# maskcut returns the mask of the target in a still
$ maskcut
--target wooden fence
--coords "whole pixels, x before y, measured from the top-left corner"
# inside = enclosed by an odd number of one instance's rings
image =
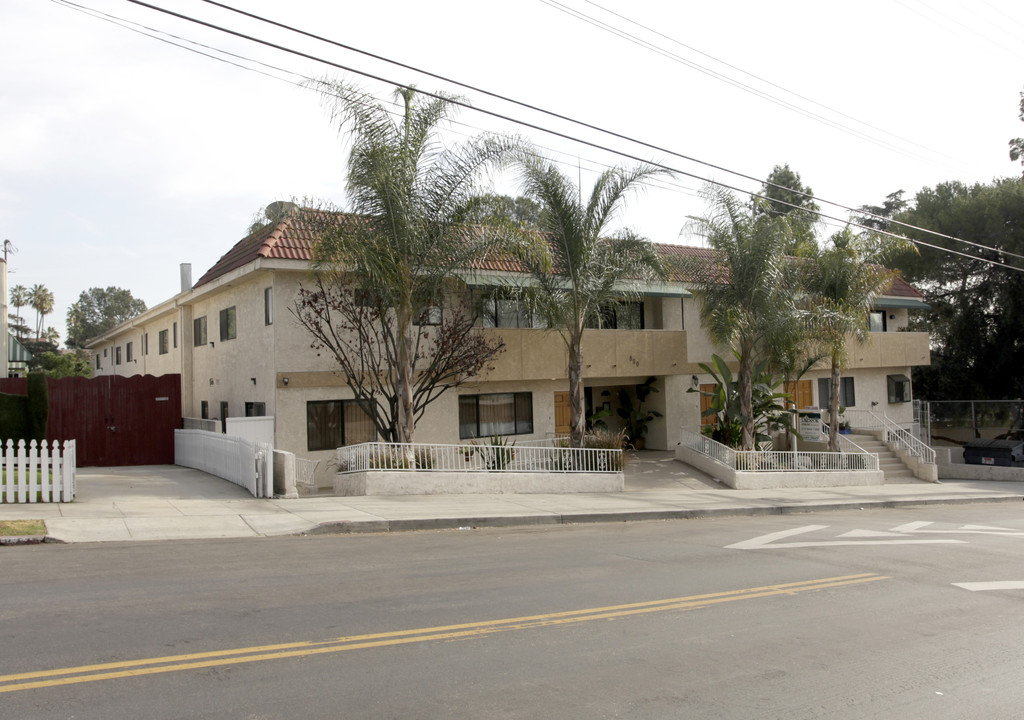
[[[0,493],[5,503],[72,502],[75,496],[76,446],[74,440],[64,441],[63,447],[59,441],[54,440],[51,447],[46,441],[39,443],[33,440],[26,445],[25,440],[8,439],[5,444],[0,444],[0,466],[2,473],[0,480]]]

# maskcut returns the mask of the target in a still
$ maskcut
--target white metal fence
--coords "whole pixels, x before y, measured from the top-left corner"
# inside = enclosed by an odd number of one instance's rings
[[[241,438],[200,430],[175,430],[175,464],[200,470],[219,477],[246,488],[254,497],[273,497],[273,447],[267,443],[247,441]]]
[[[0,444],[0,466],[2,470],[0,481],[0,495],[5,503],[70,502],[75,498],[76,484],[76,446],[74,440],[64,441],[63,445],[55,440],[50,447],[45,441],[38,443],[33,439],[26,445],[25,440],[8,439],[5,444]]]
[[[548,439],[503,446],[476,444],[452,445],[413,443],[409,444],[374,442],[337,448],[336,456],[339,472],[347,473],[374,470],[406,470],[448,472],[544,472],[551,473],[584,472],[590,473],[621,472],[623,468],[623,454],[621,449],[562,447],[558,439]]]
[[[879,470],[879,460],[876,454],[864,452],[834,452],[750,451],[742,451],[731,448],[689,428],[681,428],[681,445],[705,455],[738,471],[752,471],[767,472],[875,470]]]

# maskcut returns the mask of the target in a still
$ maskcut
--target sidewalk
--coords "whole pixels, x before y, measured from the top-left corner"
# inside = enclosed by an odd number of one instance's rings
[[[253,499],[244,489],[205,473],[175,466],[152,466],[117,468],[81,468],[78,473],[76,502],[64,504],[0,505],[0,520],[39,518],[46,522],[49,538],[66,542],[131,541],[271,536],[306,533],[379,532],[422,529],[511,526],[794,513],[870,507],[1024,500],[1024,482],[992,482],[949,480],[940,484],[920,483],[867,487],[784,489],[749,491],[730,490],[701,472],[675,461],[669,452],[643,452],[627,466],[626,492],[599,494],[468,495],[369,497],[316,497],[291,500]]]

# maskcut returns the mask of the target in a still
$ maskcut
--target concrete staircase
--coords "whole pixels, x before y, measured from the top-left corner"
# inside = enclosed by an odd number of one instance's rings
[[[922,483],[927,481],[918,479],[896,454],[892,451],[874,434],[855,433],[845,436],[869,453],[877,454],[879,458],[879,467],[883,471],[886,484],[910,483]]]

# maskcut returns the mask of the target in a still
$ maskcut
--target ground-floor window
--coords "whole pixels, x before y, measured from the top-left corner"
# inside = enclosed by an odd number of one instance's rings
[[[459,433],[461,439],[501,435],[527,434],[534,431],[532,404],[532,393],[528,392],[473,395],[463,395],[459,397]]]
[[[259,417],[266,416],[266,409],[265,402],[245,402],[245,417]]]
[[[351,400],[307,401],[307,451],[331,450],[342,446],[375,441],[376,433],[372,419],[357,401]]]
[[[839,405],[847,408],[856,406],[854,383],[854,377],[842,377],[840,380],[840,396]],[[824,408],[829,407],[831,395],[831,378],[821,378],[818,380],[819,400],[819,407]]]
[[[908,376],[900,374],[901,375],[887,375],[888,403],[902,403],[911,401],[911,382]]]

